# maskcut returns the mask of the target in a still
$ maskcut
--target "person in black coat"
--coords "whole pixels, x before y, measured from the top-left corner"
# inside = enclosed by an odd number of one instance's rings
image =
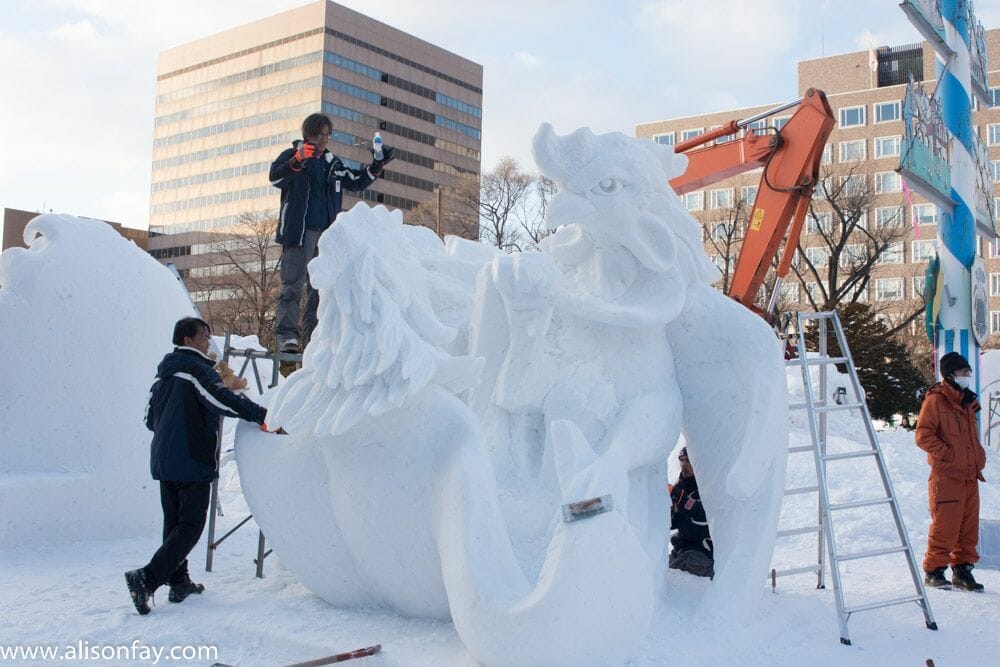
[[[697,482],[685,448],[682,448],[678,458],[681,464],[681,472],[677,482],[671,487],[671,529],[676,531],[671,538],[671,551],[669,555],[668,566],[673,569],[679,569],[696,575],[710,578],[714,577],[714,562],[713,545],[709,532],[707,518],[698,491]]]
[[[134,606],[141,615],[151,611],[148,603],[158,586],[170,584],[170,602],[180,602],[192,593],[201,593],[205,587],[190,580],[186,558],[199,539],[205,524],[212,482],[217,476],[217,434],[222,416],[237,417],[264,425],[267,410],[252,401],[227,389],[214,367],[215,361],[208,356],[210,341],[210,327],[201,319],[190,317],[177,321],[173,334],[174,350],[166,355],[159,365],[155,382],[151,387],[145,425],[153,432],[150,463],[152,478],[159,481],[161,502],[164,518],[162,544],[145,567],[124,573]]]
[[[318,295],[308,281],[307,264],[316,255],[319,237],[334,221],[341,211],[343,190],[361,191],[369,187],[382,173],[384,166],[393,159],[394,150],[386,145],[367,168],[355,169],[347,166],[326,147],[333,133],[332,124],[327,115],[316,113],[308,116],[302,123],[302,139],[280,153],[269,168],[270,183],[281,190],[279,215],[276,240],[283,248],[280,268],[281,292],[276,310],[275,333],[279,351],[298,352],[307,342],[316,324]],[[302,319],[302,338],[299,331],[300,303],[303,288],[306,288],[306,307]]]

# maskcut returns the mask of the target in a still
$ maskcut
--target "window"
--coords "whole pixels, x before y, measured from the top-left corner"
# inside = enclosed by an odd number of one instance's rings
[[[825,248],[815,247],[806,248],[806,257],[809,263],[816,267],[826,267],[829,263],[829,255]]]
[[[923,276],[917,276],[912,278],[912,282],[913,296],[923,298],[926,284],[926,278]]]
[[[814,188],[812,198],[814,200],[822,200],[831,189],[831,180],[832,176],[828,176],[824,178],[821,178]]]
[[[893,102],[874,103],[875,119],[875,123],[882,123],[900,120],[901,116],[900,110],[901,106],[899,101],[891,101]]]
[[[733,139],[732,135],[725,135],[715,139],[714,142],[715,145],[727,143]],[[720,125],[714,125],[709,128],[709,131],[713,131],[723,126]]]
[[[734,190],[730,188],[728,189],[712,190],[710,194],[710,203],[712,209],[725,208],[731,208],[733,205]]]
[[[666,133],[654,135],[654,141],[659,144],[672,146],[675,145],[676,132],[670,132]]]
[[[863,195],[867,184],[866,178],[866,174],[853,174],[842,178],[842,190],[845,195],[854,196]]]
[[[866,248],[864,244],[846,244],[839,257],[839,266],[844,267],[848,267],[862,264],[866,258]]]
[[[995,239],[990,242],[989,247],[989,258],[995,258],[1000,257],[1000,239]]]
[[[1000,144],[1000,124],[990,124],[987,128],[987,144],[991,146],[994,145]]]
[[[876,229],[881,229],[898,225],[902,221],[903,207],[882,207],[876,209]]]
[[[920,225],[932,224],[936,224],[937,220],[937,209],[935,205],[927,203],[921,204],[914,204],[912,208],[912,215]]]
[[[821,160],[821,164],[832,164],[833,160],[833,144],[826,144],[823,150]]]
[[[755,186],[743,186],[741,189],[741,196],[744,201],[748,204],[752,205],[756,198],[758,190],[758,186],[754,185]]]
[[[992,178],[993,182],[997,182],[1000,181],[1000,161],[994,160],[990,162]]]
[[[812,233],[817,233],[822,231],[827,234],[831,233],[832,229],[832,212],[821,212],[814,214],[808,214],[806,218],[807,232]]]
[[[716,267],[722,272],[725,273],[727,269],[726,264],[726,259],[721,255],[716,254],[711,256],[711,260]],[[736,255],[729,255],[729,267],[735,267]]]
[[[762,119],[749,123],[746,127],[746,132],[749,133],[751,132],[757,135],[761,135],[766,133],[767,123],[767,119]]]
[[[811,300],[815,302],[818,302],[822,300],[822,296],[819,287],[818,283],[814,282],[805,282],[805,289],[806,293]]]
[[[992,273],[989,275],[990,283],[990,296],[1000,296],[1000,273]]]
[[[935,242],[931,240],[913,240],[912,245],[911,254],[913,262],[925,262],[934,258],[935,254]]]
[[[857,300],[862,303],[867,303],[869,300],[869,289],[866,285],[865,287],[855,291],[854,293],[857,294]]]
[[[710,235],[712,239],[719,241],[725,241],[730,235],[730,231],[735,231],[732,224],[727,222],[718,222],[716,223],[712,223]]]
[[[902,300],[904,297],[904,288],[903,277],[897,278],[880,278],[876,280],[876,300],[882,301],[897,300]]]
[[[875,176],[876,185],[875,189],[876,193],[892,193],[901,191],[901,178],[899,174],[895,172],[877,172]]]
[[[840,127],[844,128],[848,127],[861,126],[866,124],[865,106],[856,106],[854,107],[846,107],[839,110]]]
[[[1000,197],[995,197],[993,200],[993,210],[994,218],[1000,217]]]
[[[900,156],[900,136],[892,136],[890,137],[882,137],[874,139],[875,154],[875,158],[882,158],[896,156]]]
[[[989,96],[991,101],[990,106],[995,107],[1000,106],[1000,88],[989,88]]]
[[[866,140],[861,139],[849,141],[840,142],[839,147],[839,158],[840,162],[855,161],[866,160]]]
[[[877,263],[880,264],[902,264],[904,261],[904,243],[901,242],[891,244],[885,248],[879,256]]]
[[[860,214],[857,219],[854,229],[867,229],[868,210],[860,211]]]
[[[1000,333],[1000,311],[990,311],[990,333],[994,334],[996,333]]]
[[[779,131],[785,126],[790,119],[790,116],[775,117],[772,122],[774,128]]]
[[[683,130],[681,134],[682,138],[682,141],[686,141],[695,137],[703,133],[705,128],[694,128],[692,129]]]
[[[800,285],[796,282],[792,282],[790,283],[782,283],[780,291],[780,296],[781,300],[787,303],[791,302],[798,303],[800,299]]]
[[[697,192],[691,192],[684,195],[684,202],[688,211],[701,211],[704,207],[704,194],[701,190]]]

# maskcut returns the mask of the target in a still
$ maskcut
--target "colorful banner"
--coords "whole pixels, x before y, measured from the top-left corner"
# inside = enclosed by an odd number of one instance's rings
[[[976,180],[973,211],[973,215],[977,226],[982,234],[988,239],[995,238],[997,234],[992,203],[993,193],[993,179],[989,151],[985,143],[978,134],[972,134],[973,148],[972,156],[974,161]]]
[[[969,0],[968,5],[969,52],[972,90],[979,99],[981,103],[988,108],[991,104],[987,74],[988,70],[988,55],[984,28],[981,22],[975,17],[973,1]]]
[[[906,90],[903,105],[904,135],[902,139],[899,172],[913,190],[950,213],[954,206],[951,196],[951,170],[949,166],[951,139],[943,120],[940,100],[927,94],[921,82],[916,82],[911,79]]]
[[[988,285],[988,277],[983,258],[978,256],[973,261],[971,273],[971,286],[972,296],[971,300],[972,312],[972,332],[980,346],[985,346],[989,332],[989,319],[987,291]]]
[[[947,44],[940,0],[905,0],[900,3],[900,7],[907,15],[911,23],[945,60],[955,53]]]
[[[931,343],[935,344],[935,332],[942,301],[943,285],[939,259],[937,255],[929,262],[925,274],[925,282],[924,293],[926,302],[925,309],[925,327],[927,335]]]

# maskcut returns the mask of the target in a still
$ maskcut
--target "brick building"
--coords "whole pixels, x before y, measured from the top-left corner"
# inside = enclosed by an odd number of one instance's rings
[[[929,43],[894,46],[803,61],[798,64],[798,95],[813,87],[825,91],[836,121],[824,153],[821,176],[871,190],[871,203],[860,223],[869,231],[898,227],[900,236],[878,257],[870,283],[858,299],[869,302],[891,323],[922,307],[925,269],[934,252],[937,235],[937,208],[915,194],[910,204],[904,196],[898,168],[903,130],[902,101],[910,74],[930,92],[934,89],[936,72],[935,55]],[[741,201],[753,201],[762,171],[757,169],[684,196],[688,209],[704,224],[706,249],[723,271],[735,259],[719,256],[719,234]],[[733,119],[747,118],[781,103],[639,124],[635,134],[671,146]],[[973,120],[979,133],[989,147],[994,185],[994,211],[1000,199],[996,183],[1000,180],[1000,69],[988,72],[992,104],[988,107],[976,106]],[[1000,346],[1000,243],[978,239],[978,252],[984,257],[990,274],[990,346]],[[822,264],[825,247],[817,231],[833,222],[831,206],[817,192],[803,232],[802,245],[815,263]],[[814,278],[798,279],[790,272],[778,301],[784,310],[812,309],[807,293],[820,294]],[[1000,30],[986,32],[990,63],[1000,63]],[[753,131],[766,131],[767,127],[782,127],[790,111],[753,124]],[[923,330],[923,320],[920,316],[909,325],[912,331]]]

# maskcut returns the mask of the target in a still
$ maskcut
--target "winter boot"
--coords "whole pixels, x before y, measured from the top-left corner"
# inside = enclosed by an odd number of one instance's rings
[[[976,582],[972,575],[973,565],[969,564],[952,565],[952,583],[954,587],[963,590],[975,592],[984,592],[984,586]]]
[[[204,590],[204,586],[193,582],[186,573],[183,578],[170,584],[170,591],[168,596],[168,600],[173,603],[181,603],[185,598],[191,594],[201,594]]]
[[[926,573],[924,584],[929,587],[946,589],[950,589],[951,585],[945,577],[944,574],[946,569],[945,567],[941,567]]]
[[[134,605],[140,615],[145,615],[149,613],[151,609],[149,604],[153,599],[154,590],[148,584],[148,577],[144,568],[138,569],[126,572],[124,576]]]

